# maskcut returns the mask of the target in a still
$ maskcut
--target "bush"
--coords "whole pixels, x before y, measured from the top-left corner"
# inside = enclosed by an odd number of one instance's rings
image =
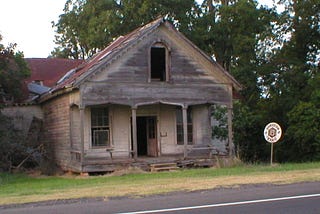
[[[26,137],[22,131],[15,129],[13,121],[11,118],[7,117],[0,113],[0,171],[5,171],[9,172],[13,169],[18,169],[22,166],[26,168],[32,168],[39,165],[41,158],[42,160],[43,147],[39,144],[38,136],[32,136],[31,138],[29,133]],[[39,136],[39,133],[34,134]]]

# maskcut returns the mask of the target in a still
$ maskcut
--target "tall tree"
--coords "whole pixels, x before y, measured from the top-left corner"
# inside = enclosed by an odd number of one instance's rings
[[[259,7],[257,2],[253,0],[205,0],[202,5],[203,15],[200,16],[194,30],[200,32],[195,35],[200,35],[198,41],[204,41],[198,44],[216,59],[218,63],[235,76],[235,78],[243,85],[242,95],[243,99],[234,105],[234,134],[236,147],[241,158],[246,161],[253,161],[266,160],[265,155],[268,150],[261,134],[265,123],[268,117],[268,112],[264,110],[264,106],[260,104],[264,88],[261,84],[263,77],[272,71],[269,67],[270,58],[273,54],[277,41],[274,23],[278,22],[279,17],[274,8]]]
[[[91,56],[99,50],[103,48],[115,38],[125,34],[136,28],[153,20],[160,15],[170,14],[171,18],[176,21],[177,26],[182,30],[187,31],[190,23],[191,12],[196,5],[194,0],[178,0],[174,1],[168,0],[140,0],[136,1],[128,0],[68,0],[65,5],[64,12],[57,23],[53,23],[57,33],[55,41],[59,46],[52,52],[53,56],[76,58],[80,58],[84,59]]]
[[[21,90],[22,92],[22,80],[30,75],[30,71],[23,57],[23,53],[15,50],[17,44],[10,44],[6,47],[1,43],[2,37],[0,34],[0,103],[7,102],[15,102],[20,100],[22,95]]]
[[[258,8],[258,3],[253,0],[225,0],[223,1],[205,0],[202,5],[204,13],[199,18],[196,24],[195,30],[195,34],[199,35],[203,38],[195,39],[195,41],[203,41],[199,46],[210,54],[213,55],[217,62],[234,75],[239,82],[244,85],[243,95],[248,103],[250,102],[255,103],[260,96],[261,90],[256,81],[260,77],[259,70],[265,56],[260,52],[264,52],[260,44],[267,41],[273,36],[272,29],[272,23],[277,17],[274,9],[270,9],[262,7]]]
[[[288,27],[289,31],[288,38],[279,54],[275,58],[273,63],[277,65],[278,75],[276,83],[278,93],[275,94],[273,100],[280,104],[277,111],[282,113],[283,120],[288,129],[282,144],[278,151],[279,160],[284,161],[289,160],[293,161],[314,160],[320,160],[319,152],[320,146],[320,142],[318,134],[320,129],[319,124],[319,111],[320,107],[319,96],[319,90],[320,80],[319,76],[320,66],[320,2],[316,0],[307,0],[303,1],[293,0],[282,1],[286,6],[287,16],[289,21]]]

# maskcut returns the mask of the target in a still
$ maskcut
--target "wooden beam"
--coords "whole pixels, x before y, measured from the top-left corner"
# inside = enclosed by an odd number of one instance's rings
[[[234,157],[235,155],[235,147],[233,141],[233,131],[232,127],[233,113],[233,90],[232,85],[229,85],[229,91],[230,99],[228,107],[227,105],[228,111],[228,139],[229,155],[230,157]]]
[[[229,152],[229,156],[232,157],[235,155],[235,150],[233,141],[233,137],[232,120],[232,115],[233,109],[229,107],[228,108],[228,140]]]
[[[85,108],[82,106],[79,107],[80,113],[80,137],[81,153],[81,166],[84,160],[84,112]]]
[[[137,130],[136,115],[136,111],[137,109],[133,107],[132,110],[132,133],[133,137],[132,135],[133,145],[133,155],[134,159],[137,159],[138,152],[137,149]]]
[[[186,106],[182,108],[183,124],[183,132],[184,148],[184,158],[188,157],[187,156],[187,149],[188,139],[187,124],[187,106]]]

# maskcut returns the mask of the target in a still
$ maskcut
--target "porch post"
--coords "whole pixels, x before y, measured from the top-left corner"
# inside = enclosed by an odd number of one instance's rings
[[[184,158],[188,157],[187,156],[187,149],[188,139],[187,124],[187,108],[189,107],[185,106],[182,108],[183,124],[183,132],[184,148]]]
[[[137,108],[133,107],[132,108],[132,133],[133,137],[132,135],[133,145],[133,151],[134,159],[137,159],[137,132],[136,115],[136,112]]]
[[[232,124],[233,114],[232,116],[233,110],[233,89],[231,84],[229,87],[229,89],[230,99],[228,107],[228,137],[229,155],[230,157],[234,157],[235,155],[235,149],[233,141],[233,133]]]
[[[81,153],[81,163],[83,163],[84,157],[84,109],[86,109],[82,106],[79,107],[80,113],[80,137]]]
[[[228,107],[228,138],[229,144],[228,142],[229,146],[229,156],[233,157],[235,154],[235,150],[233,141],[233,137],[232,120],[232,113],[233,109],[230,107]]]

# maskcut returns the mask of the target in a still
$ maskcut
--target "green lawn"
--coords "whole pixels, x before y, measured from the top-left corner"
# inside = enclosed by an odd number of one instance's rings
[[[137,173],[121,175],[89,176],[29,176],[25,174],[16,174],[0,173],[0,204],[21,203],[48,200],[88,197],[97,197],[130,196],[156,194],[182,190],[189,191],[201,189],[209,189],[224,186],[235,186],[243,184],[258,183],[288,183],[310,181],[320,181],[320,162],[312,163],[290,164],[281,164],[273,166],[265,165],[246,165],[227,168],[217,168],[195,169],[181,170],[172,172],[150,173]]]

